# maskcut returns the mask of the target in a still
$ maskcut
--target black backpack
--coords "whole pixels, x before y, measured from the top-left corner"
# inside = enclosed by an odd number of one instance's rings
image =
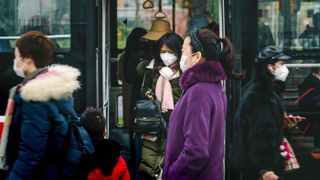
[[[95,150],[93,144],[89,135],[83,126],[82,126],[78,117],[64,114],[65,117],[68,121],[69,125],[64,148],[62,152],[62,173],[66,178],[70,178],[86,176],[87,171],[88,167],[87,167],[90,163],[92,159],[92,156]],[[59,105],[58,106],[60,109]]]

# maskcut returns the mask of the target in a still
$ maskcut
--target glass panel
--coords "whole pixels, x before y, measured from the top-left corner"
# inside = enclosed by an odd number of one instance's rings
[[[143,9],[142,5],[143,5],[144,0],[122,0],[118,1],[117,18],[117,23],[118,29],[117,27],[118,35],[117,33],[118,43],[118,48],[122,50],[125,46],[126,39],[129,34],[134,27],[142,27],[148,30],[151,28],[151,24],[154,19],[154,15],[158,10],[158,1],[153,1],[155,7],[151,9]],[[177,3],[176,8],[175,15],[176,23],[175,27],[176,33],[180,34],[183,38],[187,25],[188,13],[188,9],[183,9],[182,6]],[[172,29],[172,0],[162,0],[162,10],[166,15],[168,20],[171,24]]]
[[[121,95],[117,97],[117,123],[116,123],[118,127],[123,127],[124,123],[123,112],[123,96]]]
[[[289,76],[286,82],[287,86],[285,95],[284,97],[286,108],[298,110],[298,106],[294,102],[298,96],[298,86],[311,71],[310,64],[316,64],[320,62],[320,57],[318,52],[320,48],[319,38],[320,34],[320,0],[259,0],[259,17],[258,24],[259,34],[258,38],[259,49],[261,49],[268,45],[275,45],[284,49],[286,53],[292,57],[291,61],[285,62],[291,67]]]
[[[15,40],[22,34],[29,31],[40,31],[47,35],[54,40],[57,50],[66,50],[70,48],[70,0],[19,0],[15,1],[9,0],[0,0],[0,52],[7,52],[14,48]]]
[[[181,37],[185,37],[186,31],[191,27],[196,27],[203,26],[202,27],[206,26],[216,32],[218,32],[219,28],[217,23],[219,19],[219,1],[203,0],[187,0],[183,1],[179,0],[174,0],[176,4],[175,5],[175,32],[181,36]],[[118,49],[122,49],[125,47],[126,39],[129,34],[134,27],[142,27],[149,30],[151,26],[152,20],[154,20],[154,14],[158,11],[159,1],[157,0],[152,0],[154,7],[150,9],[143,9],[143,4],[146,0],[117,0],[117,29]],[[172,16],[173,0],[162,0],[162,10],[166,15],[167,19],[170,23],[172,29]]]
[[[285,49],[298,51],[320,49],[320,42],[319,38],[320,32],[320,0],[314,0],[310,2],[309,0],[259,0],[259,47],[260,49],[268,45],[274,44]]]
[[[299,110],[298,104],[295,102],[299,96],[298,92],[298,88],[299,86],[303,81],[311,72],[311,67],[301,67],[301,65],[299,64],[295,64],[298,66],[294,67],[289,67],[290,74],[287,79],[286,82],[286,92],[284,93],[285,107],[291,110]],[[307,61],[304,63],[310,63],[314,64],[314,62],[312,61]]]

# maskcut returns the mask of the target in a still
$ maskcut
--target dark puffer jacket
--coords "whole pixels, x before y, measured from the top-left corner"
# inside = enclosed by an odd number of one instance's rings
[[[65,143],[65,138],[68,128],[68,124],[64,114],[68,114],[77,117],[73,109],[73,102],[72,93],[79,88],[79,83],[76,78],[81,74],[77,69],[68,66],[60,65],[48,67],[48,70],[34,75],[35,77],[24,84],[19,90],[15,98],[16,102],[14,115],[10,130],[8,146],[8,157],[10,166],[8,180],[28,180],[33,179],[57,180],[62,179],[60,169],[61,151]],[[58,103],[60,108],[57,107]]]

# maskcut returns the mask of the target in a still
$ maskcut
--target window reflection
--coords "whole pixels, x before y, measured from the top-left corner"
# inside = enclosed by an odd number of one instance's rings
[[[117,28],[118,48],[122,50],[125,46],[125,42],[132,29],[136,27],[142,27],[149,30],[151,28],[151,24],[154,19],[154,15],[158,10],[158,1],[154,1],[154,9],[143,9],[142,6],[144,0],[118,0],[117,3]],[[184,36],[187,25],[188,14],[188,10],[183,8],[177,4],[175,14],[175,22],[176,20],[175,28],[176,32],[182,36]],[[162,0],[162,11],[166,14],[167,18],[165,18],[172,24],[172,0]],[[171,24],[171,28],[173,27]]]
[[[268,45],[274,44],[285,49],[292,50],[312,50],[320,48],[320,0],[316,0],[311,2],[300,0],[259,0],[259,47],[260,49]]]
[[[29,31],[40,31],[45,34],[52,38],[60,49],[70,49],[70,0],[18,0],[14,1],[10,0],[0,0],[0,52],[5,52],[9,51],[14,48],[15,40],[22,34]]]

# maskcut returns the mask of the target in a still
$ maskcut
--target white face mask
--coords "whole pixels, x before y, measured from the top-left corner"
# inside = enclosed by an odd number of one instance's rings
[[[169,53],[160,53],[160,56],[163,62],[166,66],[170,66],[171,65],[177,61],[177,57],[173,54]]]
[[[17,59],[14,59],[14,63],[13,68],[17,76],[24,78],[26,77],[25,73],[24,72],[24,67],[28,64],[24,64],[22,67],[18,68],[17,67]]]
[[[181,57],[180,64],[180,68],[182,71],[183,72],[184,72],[192,66],[190,66],[185,64],[186,61],[189,56],[182,55]]]
[[[283,81],[283,83],[286,79],[289,73],[289,72],[288,68],[284,65],[282,65],[282,66],[274,71],[275,79],[278,80]]]
[[[183,72],[184,72],[188,69],[190,68],[197,63],[200,59],[199,59],[192,65],[188,65],[187,66],[186,61],[189,56],[192,56],[196,53],[189,55],[188,56],[182,55],[181,57],[180,64],[180,68],[182,71]]]

